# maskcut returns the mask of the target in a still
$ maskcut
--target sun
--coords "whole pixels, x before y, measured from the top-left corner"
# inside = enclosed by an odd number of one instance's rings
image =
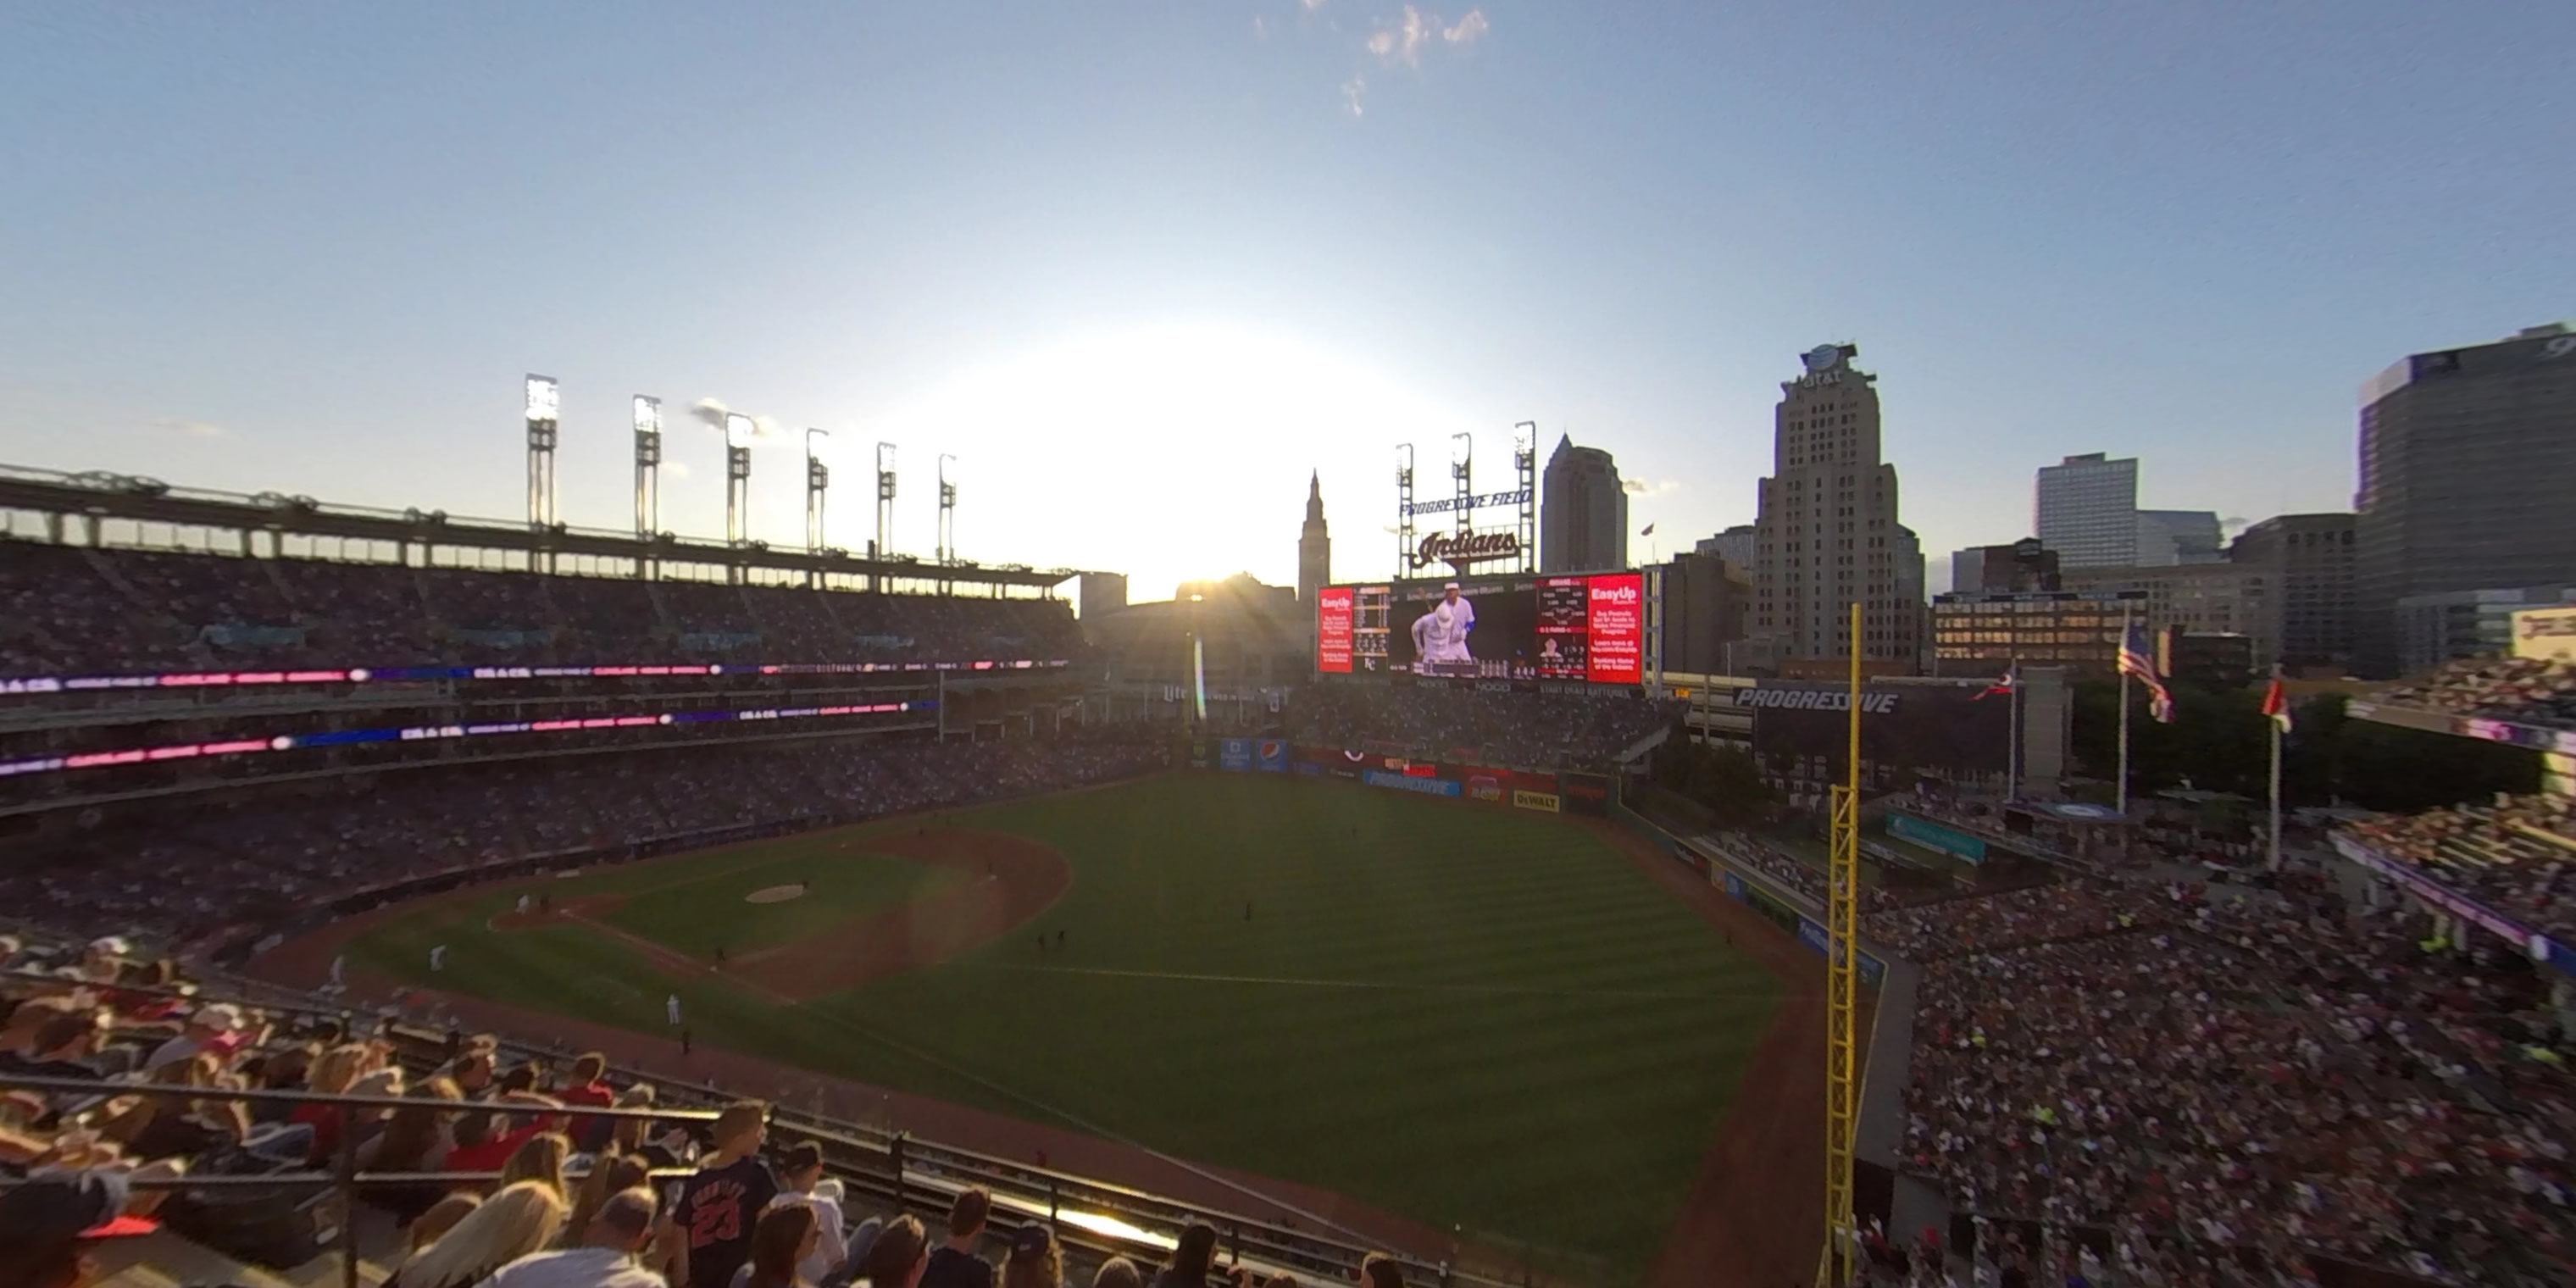
[[[1391,493],[1394,443],[1414,440],[1436,455],[1447,435],[1469,427],[1457,413],[1357,357],[1294,335],[1228,322],[1174,322],[1068,336],[953,375],[892,415],[892,436],[964,457],[974,471],[960,496],[959,545],[972,557],[997,557],[1129,573],[1132,598],[1160,599],[1177,583],[1249,572],[1275,584],[1294,580],[1296,532],[1310,469],[1345,487],[1343,541],[1375,537],[1375,506],[1356,491],[1382,478]]]

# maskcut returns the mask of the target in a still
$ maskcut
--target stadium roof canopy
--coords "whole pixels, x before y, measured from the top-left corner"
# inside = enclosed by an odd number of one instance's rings
[[[264,492],[254,495],[173,486],[154,479],[96,471],[73,474],[0,464],[0,509],[45,515],[54,540],[67,539],[59,524],[65,519],[188,526],[238,533],[246,548],[251,533],[378,542],[425,550],[506,551],[538,556],[583,556],[633,562],[639,569],[669,563],[820,574],[882,582],[957,584],[1045,591],[1080,574],[1073,569],[1036,569],[1022,563],[988,567],[969,562],[940,564],[901,554],[876,559],[833,548],[819,552],[773,549],[762,541],[737,545],[665,532],[648,539],[620,530],[451,516],[442,511],[394,510],[320,502],[308,496]]]

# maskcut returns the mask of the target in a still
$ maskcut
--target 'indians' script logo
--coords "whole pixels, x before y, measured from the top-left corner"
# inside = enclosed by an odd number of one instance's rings
[[[1424,537],[1410,560],[1410,566],[1417,569],[1437,563],[1460,565],[1491,560],[1516,557],[1521,553],[1516,534],[1505,532],[1449,535],[1435,533]]]

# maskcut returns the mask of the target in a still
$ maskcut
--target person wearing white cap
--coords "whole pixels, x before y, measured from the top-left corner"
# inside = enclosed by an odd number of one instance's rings
[[[227,1056],[242,1043],[235,1035],[243,1026],[243,1018],[238,1008],[224,1002],[198,1007],[188,1018],[181,1033],[164,1042],[151,1053],[143,1065],[147,1071],[191,1058],[201,1051],[212,1050]]]
[[[1471,603],[1462,597],[1459,582],[1445,583],[1443,597],[1412,624],[1412,632],[1418,664],[1472,663],[1474,659],[1469,651],[1468,636],[1476,621]]]

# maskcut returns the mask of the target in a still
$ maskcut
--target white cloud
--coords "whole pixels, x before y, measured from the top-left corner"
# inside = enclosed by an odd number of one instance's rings
[[[1256,39],[1264,40],[1268,39],[1268,28],[1266,18],[1262,15],[1255,14],[1252,20],[1252,29]]]
[[[200,439],[213,439],[227,437],[229,433],[220,426],[203,421],[172,419],[162,419],[153,422],[153,427]]]
[[[1630,478],[1623,481],[1623,490],[1630,495],[1661,495],[1675,491],[1682,485],[1676,480],[1649,481],[1641,478]]]
[[[1364,77],[1354,76],[1340,87],[1346,109],[1353,118],[1364,116],[1364,105],[1366,93],[1366,83]]]
[[[684,462],[666,459],[659,466],[660,475],[666,478],[685,481],[692,476],[692,472]]]
[[[719,400],[710,397],[700,399],[691,406],[690,415],[710,428],[721,433],[725,429],[729,408]]]
[[[1302,4],[1305,9],[1310,12],[1321,8],[1326,0],[1302,0]]]
[[[1401,20],[1391,26],[1382,25],[1366,39],[1365,49],[1384,63],[1419,68],[1422,52],[1436,41],[1457,45],[1472,44],[1488,33],[1491,25],[1480,9],[1472,9],[1455,23],[1444,25],[1438,14],[1425,12],[1411,3],[1403,6]]]

